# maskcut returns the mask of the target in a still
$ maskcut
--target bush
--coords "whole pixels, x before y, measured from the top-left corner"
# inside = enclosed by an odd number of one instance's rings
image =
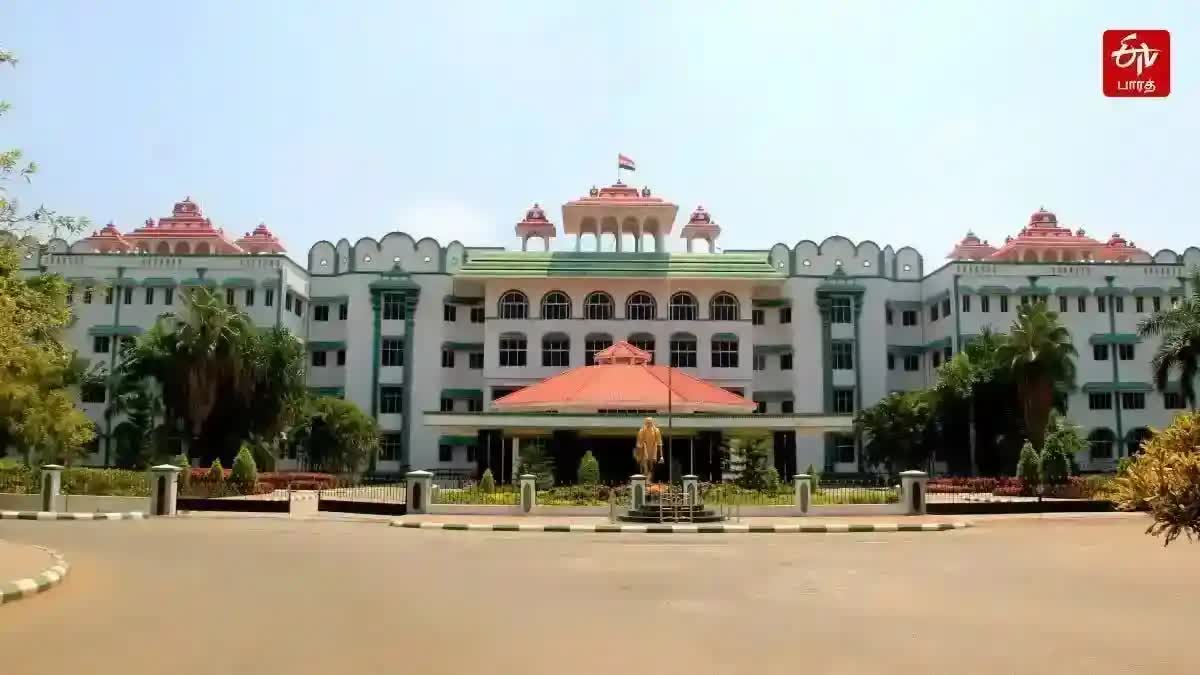
[[[581,459],[577,471],[577,482],[582,485],[594,485],[599,483],[600,477],[600,469],[598,461],[589,449]]]
[[[258,474],[257,482],[271,486],[274,489],[321,489],[332,489],[337,487],[337,477],[329,473],[306,472],[263,472]]]
[[[1189,540],[1200,535],[1200,413],[1190,412],[1177,415],[1169,427],[1155,435],[1143,445],[1143,450],[1115,481],[1114,496],[1119,507],[1126,510],[1148,509],[1155,520],[1147,530],[1148,535],[1164,535],[1164,545],[1168,545],[1181,534],[1186,534]]]
[[[66,468],[62,474],[61,490],[64,494],[75,495],[118,496],[150,496],[150,482],[146,473],[142,471],[94,468]]]
[[[777,493],[780,489],[780,477],[777,469],[773,466],[769,466],[765,473],[765,479],[764,490],[771,493]]]
[[[190,486],[190,482],[192,478],[192,472],[189,460],[185,454],[181,453],[172,459],[170,462],[173,465],[181,468],[179,479],[179,484],[180,488],[185,490]]]
[[[1041,455],[1040,472],[1044,485],[1063,485],[1067,484],[1071,474],[1070,467],[1071,457],[1060,447],[1047,444]]]
[[[479,484],[479,491],[488,494],[494,493],[496,489],[496,485],[493,473],[489,467],[482,474]]]
[[[230,478],[231,482],[244,491],[251,492],[258,481],[257,466],[249,448],[244,443],[234,460]]]
[[[208,472],[205,477],[208,480],[217,483],[223,482],[227,475],[218,458],[214,459]]]
[[[1030,442],[1026,441],[1020,452],[1017,468],[1017,475],[1031,494],[1041,482],[1041,459],[1038,452],[1033,448]]]
[[[736,482],[740,487],[750,490],[768,490],[768,463],[769,451],[767,444],[767,438],[763,436],[753,436],[748,438],[734,439],[733,443],[740,447],[743,461]],[[778,473],[775,472],[775,485],[778,486]]]
[[[554,461],[541,443],[536,441],[520,448],[520,474],[530,473],[536,476],[535,486],[539,490],[546,490],[554,485]]]

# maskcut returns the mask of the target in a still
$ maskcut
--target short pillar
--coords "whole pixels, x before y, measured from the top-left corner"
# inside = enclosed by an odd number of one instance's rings
[[[646,503],[646,497],[647,479],[645,475],[640,474],[636,474],[631,477],[631,510],[637,510],[643,508]]]
[[[41,510],[48,512],[57,511],[58,498],[61,493],[61,475],[64,468],[62,465],[48,464],[41,467]]]
[[[900,472],[901,482],[901,500],[903,513],[910,515],[926,515],[926,491],[928,476],[926,472],[914,470]]]
[[[700,502],[698,491],[698,485],[699,481],[697,476],[693,474],[687,474],[682,477],[682,483],[686,505],[690,507],[697,506]]]
[[[155,516],[177,516],[177,498],[179,474],[182,468],[168,464],[163,464],[151,467],[150,471],[152,476],[150,515]]]
[[[407,514],[428,514],[430,510],[429,506],[432,495],[432,481],[433,475],[430,471],[417,470],[406,473],[407,484],[406,505]]]
[[[812,476],[808,474],[796,474],[793,479],[794,483],[795,497],[795,506],[800,515],[807,515],[809,511],[811,503]]]
[[[520,507],[522,514],[530,514],[536,505],[536,475],[527,473],[520,475]]]

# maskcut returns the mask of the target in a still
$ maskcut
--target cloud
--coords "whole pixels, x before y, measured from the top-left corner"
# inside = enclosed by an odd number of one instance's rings
[[[516,240],[511,224],[503,224],[488,214],[465,203],[452,200],[434,200],[420,202],[403,207],[395,215],[391,229],[405,232],[417,239],[428,236],[434,238],[443,246],[455,239],[467,246],[505,246],[511,248]]]

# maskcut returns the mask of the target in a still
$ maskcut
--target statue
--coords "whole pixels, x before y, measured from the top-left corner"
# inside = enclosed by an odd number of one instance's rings
[[[652,482],[653,468],[656,463],[663,464],[663,456],[662,449],[663,445],[661,432],[651,417],[646,417],[642,427],[637,434],[637,440],[634,454],[643,475],[647,477],[647,482]]]

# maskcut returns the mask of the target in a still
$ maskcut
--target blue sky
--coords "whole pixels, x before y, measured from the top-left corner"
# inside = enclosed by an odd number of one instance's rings
[[[561,203],[613,179],[618,151],[639,162],[631,181],[681,204],[681,218],[702,203],[722,226],[725,248],[760,248],[836,234],[917,248],[935,265],[968,228],[994,241],[1016,231],[1041,204],[1100,238],[1117,230],[1148,250],[1200,243],[1194,199],[1200,174],[1200,12],[1189,3],[1059,2],[657,2],[651,3],[487,2],[79,2],[18,0],[0,9],[0,43],[23,59],[18,69],[0,73],[0,96],[14,107],[0,122],[0,147],[22,147],[43,171],[15,197],[128,228],[168,213],[172,202],[190,194],[215,222],[238,233],[266,220],[300,260],[313,240],[381,234],[397,229],[443,241],[513,246],[512,225],[533,200],[549,206],[557,222]],[[1164,100],[1105,99],[1100,88],[1100,35],[1108,28],[1165,28],[1172,31],[1173,94]]]

